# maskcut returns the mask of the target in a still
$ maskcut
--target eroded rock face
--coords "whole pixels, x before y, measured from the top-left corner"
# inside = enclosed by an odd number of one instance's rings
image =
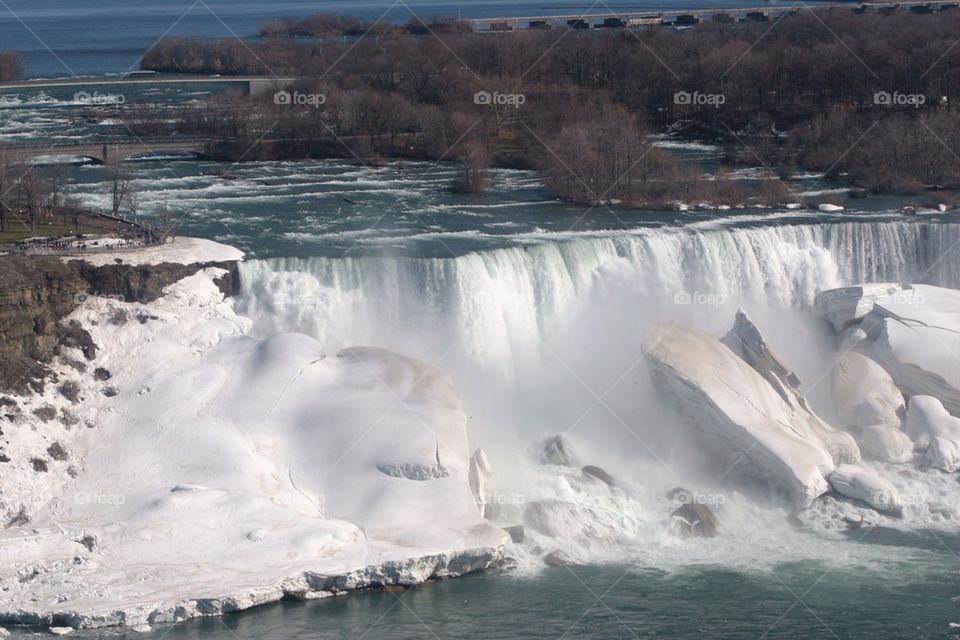
[[[237,281],[237,263],[200,263],[191,265],[168,263],[133,267],[123,264],[96,266],[77,260],[65,262],[56,257],[44,256],[0,255],[0,343],[0,389],[22,394],[42,389],[50,371],[44,366],[56,354],[59,344],[74,343],[92,358],[95,345],[82,327],[65,327],[59,323],[88,295],[119,297],[128,302],[150,302],[162,295],[164,287],[196,272],[205,266],[217,266],[228,271],[219,284],[224,292],[233,292]]]
[[[805,401],[800,394],[800,381],[796,375],[784,365],[781,360],[766,342],[758,328],[742,309],[737,311],[733,328],[720,340],[729,348],[769,382],[785,401],[790,402],[789,396],[792,395],[805,404]]]
[[[710,460],[750,489],[761,491],[771,490],[796,507],[805,507],[829,488],[825,478],[836,466],[830,447],[838,448],[825,437],[839,434],[802,405],[789,402],[759,373],[718,340],[700,331],[673,325],[660,325],[653,330],[645,342],[645,351],[653,382],[667,404],[675,407]],[[859,451],[848,434],[840,434],[850,441],[844,445],[859,459]]]
[[[875,471],[867,467],[856,465],[844,464],[838,466],[829,477],[830,484],[836,492],[846,497],[860,501],[881,512],[896,515],[902,515],[903,503],[896,489]]]
[[[898,429],[905,414],[905,404],[903,396],[891,377],[879,364],[861,353],[848,352],[842,353],[832,371],[832,395],[834,404],[841,419],[847,427],[858,428],[873,425],[884,425]]]

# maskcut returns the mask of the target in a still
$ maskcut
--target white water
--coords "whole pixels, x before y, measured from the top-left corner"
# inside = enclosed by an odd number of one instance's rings
[[[660,411],[647,379],[640,343],[656,322],[678,321],[721,335],[730,327],[736,307],[744,306],[788,363],[796,369],[816,407],[829,419],[827,393],[834,346],[827,327],[810,308],[817,291],[862,281],[912,281],[960,287],[960,265],[948,254],[960,240],[960,225],[899,221],[888,222],[769,226],[753,228],[669,228],[631,233],[528,237],[529,244],[447,258],[361,257],[255,260],[242,264],[239,312],[254,319],[255,332],[296,331],[317,337],[329,353],[350,345],[381,345],[422,359],[450,375],[471,419],[471,444],[488,449],[507,501],[521,490],[520,500],[573,493],[565,478],[531,483],[523,461],[530,443],[543,436],[566,431],[576,440],[586,459],[636,483],[633,498],[644,504],[639,521],[623,504],[593,505],[635,538],[653,542],[665,539],[657,524],[670,510],[657,502],[668,487],[711,480],[677,462],[690,458],[671,448],[676,424]],[[727,504],[728,525],[743,533],[752,529],[756,514],[735,500]],[[776,549],[785,534],[778,519],[775,530],[752,541]],[[841,513],[831,505],[822,519],[817,528],[831,528]],[[918,511],[916,525],[937,525]]]

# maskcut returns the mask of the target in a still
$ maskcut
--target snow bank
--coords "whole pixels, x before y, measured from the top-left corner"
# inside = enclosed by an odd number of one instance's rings
[[[15,480],[38,496],[58,496],[36,511],[27,533],[18,527],[5,531],[0,557],[0,621],[84,627],[150,624],[243,609],[287,596],[320,597],[367,586],[410,584],[485,568],[499,559],[506,534],[482,519],[469,483],[470,457],[461,403],[444,377],[417,361],[380,349],[352,348],[329,358],[311,337],[285,333],[262,341],[245,335],[251,323],[235,314],[212,280],[224,271],[209,268],[168,288],[165,296],[147,306],[91,297],[70,316],[88,328],[99,349],[94,365],[111,371],[112,397],[102,394],[104,383],[87,376],[82,389],[83,403],[70,408],[99,427],[77,432],[69,453],[77,475],[61,487],[25,464],[14,469]],[[445,472],[422,479],[397,478],[380,470],[392,466],[441,469]],[[236,253],[202,251],[183,257],[184,261],[236,259]],[[201,242],[192,249],[210,248],[211,243]],[[50,396],[44,402],[70,402]]]

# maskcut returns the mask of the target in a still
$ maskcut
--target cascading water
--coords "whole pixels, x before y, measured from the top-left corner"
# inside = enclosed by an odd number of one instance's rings
[[[799,375],[813,404],[829,417],[829,368],[835,348],[825,323],[818,321],[811,306],[818,290],[868,281],[904,281],[960,287],[958,261],[942,258],[960,243],[960,225],[901,220],[881,222],[735,227],[667,227],[633,232],[515,236],[516,245],[443,258],[389,256],[281,258],[243,262],[238,311],[252,318],[257,332],[294,331],[315,336],[330,354],[351,345],[378,345],[420,358],[450,375],[471,420],[470,441],[490,451],[504,492],[524,484],[527,497],[572,500],[586,505],[609,530],[631,540],[645,539],[669,556],[670,536],[661,536],[663,488],[686,482],[697,475],[671,459],[676,423],[660,410],[643,362],[641,342],[657,322],[675,321],[721,335],[729,329],[736,307],[745,307],[774,346]],[[539,438],[561,432],[572,433],[585,456],[633,482],[632,499],[617,504],[577,491],[565,476],[546,478],[526,464],[529,446]],[[736,517],[743,525],[760,517],[749,503],[727,506],[728,527]],[[756,544],[778,545],[782,531]],[[570,521],[570,538],[576,538],[579,523]],[[590,557],[597,558],[602,545],[593,545]]]
[[[672,228],[551,240],[548,233],[523,245],[446,258],[362,257],[253,260],[242,264],[240,310],[254,318],[260,331],[297,331],[310,334],[332,349],[342,345],[372,344],[405,350],[426,359],[439,357],[456,343],[455,351],[467,354],[479,365],[509,369],[531,346],[580,308],[630,298],[643,299],[649,316],[683,313],[683,304],[761,300],[788,307],[809,308],[818,290],[865,281],[912,281],[951,286],[960,285],[960,270],[955,261],[942,259],[960,242],[960,226],[949,224],[898,221],[708,229]]]

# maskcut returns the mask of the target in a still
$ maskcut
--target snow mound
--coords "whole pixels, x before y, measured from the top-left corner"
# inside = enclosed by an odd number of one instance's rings
[[[902,513],[903,503],[895,487],[872,469],[867,467],[849,464],[841,464],[829,476],[829,483],[836,492],[848,498],[861,501],[880,512],[896,515]]]
[[[309,599],[370,586],[408,584],[485,568],[498,560],[507,535],[481,518],[469,481],[470,455],[462,404],[445,378],[424,363],[381,349],[352,348],[328,358],[314,339],[301,334],[280,334],[261,341],[246,335],[250,322],[236,315],[212,281],[222,270],[208,269],[168,287],[165,296],[146,306],[105,299],[80,306],[71,317],[87,327],[99,348],[95,365],[109,368],[118,393],[106,398],[91,377],[81,410],[100,424],[98,430],[85,430],[70,452],[79,472],[28,528],[5,531],[0,558],[0,621],[79,627],[152,624],[237,610],[291,596]],[[148,310],[153,319],[143,322],[102,322],[120,310]],[[24,467],[20,481],[42,496],[42,475]],[[421,478],[382,473],[381,469],[443,469]]]
[[[905,409],[903,396],[888,373],[878,364],[863,354],[851,351],[841,355],[832,371],[832,397],[840,418],[847,427],[857,428],[872,425],[882,425],[899,428]]]

